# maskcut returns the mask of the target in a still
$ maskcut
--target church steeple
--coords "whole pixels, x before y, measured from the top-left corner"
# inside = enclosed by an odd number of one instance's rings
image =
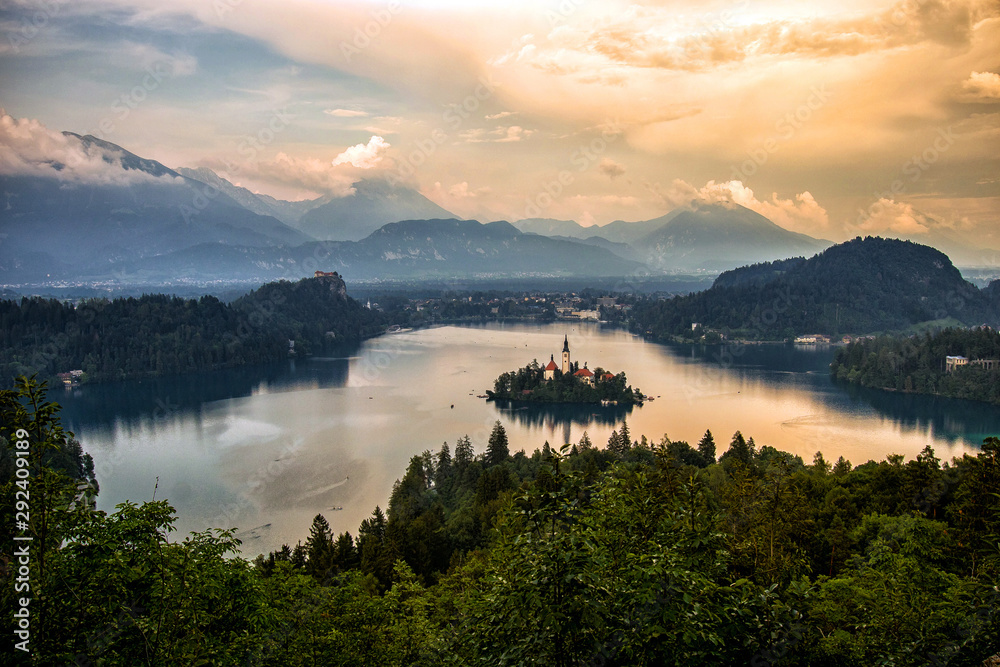
[[[564,344],[562,352],[562,373],[565,375],[569,374],[570,370],[570,352],[568,342],[568,337],[564,337]]]

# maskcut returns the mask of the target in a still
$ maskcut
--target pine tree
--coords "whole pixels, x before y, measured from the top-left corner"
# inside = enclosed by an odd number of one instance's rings
[[[619,432],[620,447],[622,453],[626,452],[632,448],[632,443],[630,433],[627,425],[627,421],[623,420],[621,428]]]
[[[830,473],[831,469],[830,464],[825,459],[821,451],[817,451],[814,456],[812,467],[814,471],[824,476]]]
[[[455,453],[453,461],[456,471],[463,471],[473,461],[474,455],[473,446],[467,434],[456,441]]]
[[[583,451],[591,449],[593,446],[591,439],[590,439],[588,434],[585,430],[579,442],[579,450]]]
[[[754,456],[753,446],[746,440],[740,431],[736,431],[731,441],[729,450],[723,456],[724,458],[733,459],[747,466],[752,465]]]
[[[446,441],[444,442],[438,454],[437,461],[437,465],[438,477],[442,476],[442,473],[447,474],[445,471],[450,471],[452,464],[452,460],[449,447]]]
[[[842,456],[840,456],[834,465],[833,470],[833,474],[836,476],[842,476],[847,474],[852,471],[853,468],[850,462]]]
[[[607,449],[608,451],[616,454],[620,454],[622,450],[620,437],[617,430],[613,430],[607,444]]]
[[[713,435],[710,430],[707,429],[697,446],[698,451],[705,460],[708,465],[716,462],[716,446]]]
[[[488,466],[499,465],[506,461],[509,456],[509,445],[506,432],[499,420],[497,420],[494,425],[492,432],[489,439],[486,455],[486,463]]]
[[[329,524],[322,514],[317,514],[312,523],[309,536],[305,545],[308,570],[315,576],[320,576],[332,566],[332,536]]]

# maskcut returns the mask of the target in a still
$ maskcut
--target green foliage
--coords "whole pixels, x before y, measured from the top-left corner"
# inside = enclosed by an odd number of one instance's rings
[[[908,392],[934,394],[1000,404],[1000,368],[986,369],[972,364],[957,368],[949,374],[945,368],[945,356],[964,356],[970,360],[982,359],[1000,360],[1000,333],[982,327],[970,330],[948,328],[936,333],[906,338],[886,336],[855,341],[838,350],[831,365],[831,374],[837,379],[865,386]]]
[[[305,542],[248,562],[235,555],[239,543],[230,531],[211,530],[172,540],[173,510],[166,501],[121,505],[111,514],[93,511],[76,499],[88,467],[58,423],[58,407],[45,401],[43,388],[22,378],[18,392],[2,393],[4,446],[23,427],[38,444],[32,464],[32,646],[35,664],[178,665],[691,665],[979,664],[995,652],[1000,629],[1000,439],[988,438],[980,452],[943,463],[929,446],[910,462],[896,455],[855,467],[841,457],[832,467],[819,452],[812,464],[736,433],[720,463],[712,463],[708,445],[634,439],[625,423],[616,432],[617,450],[571,445],[502,457],[499,430],[491,452],[476,458],[468,436],[438,452],[415,455],[393,490],[386,513],[377,506],[356,533],[333,536],[325,517],[317,515]],[[3,502],[11,503],[14,479],[6,479]],[[12,586],[4,587],[3,602],[12,609]]]
[[[859,238],[832,247],[808,260],[786,260],[738,269],[720,276],[710,290],[666,300],[643,300],[631,310],[631,329],[662,339],[690,338],[692,322],[715,329],[730,337],[763,340],[781,340],[808,333],[836,335],[844,332],[859,334],[906,329],[918,323],[951,317],[965,324],[997,323],[996,297],[983,292],[964,280],[947,256],[934,249],[911,242],[873,237]]]
[[[518,370],[501,374],[495,381],[493,390],[487,390],[487,396],[492,400],[507,400],[558,403],[599,403],[605,400],[614,401],[623,406],[642,402],[641,392],[630,387],[624,372],[608,377],[604,369],[598,368],[594,370],[594,386],[589,385],[571,373],[564,374],[557,370],[553,379],[545,380],[543,368],[535,361]]]
[[[223,368],[287,358],[290,340],[295,341],[297,354],[315,353],[336,344],[355,343],[384,331],[387,322],[384,315],[361,307],[358,303],[331,290],[324,279],[305,279],[295,282],[270,283],[228,305],[209,295],[196,300],[160,295],[145,295],[139,298],[93,299],[74,305],[37,298],[22,298],[20,302],[0,300],[0,378],[37,374],[54,381],[56,374],[80,368],[90,380],[115,380]]]

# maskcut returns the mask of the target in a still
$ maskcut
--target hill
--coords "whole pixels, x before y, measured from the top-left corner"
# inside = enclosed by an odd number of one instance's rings
[[[707,291],[666,301],[641,303],[632,310],[632,327],[660,338],[691,335],[693,322],[735,337],[778,340],[805,333],[856,334],[905,329],[923,323],[948,320],[973,324],[997,322],[997,310],[987,295],[965,280],[946,255],[932,248],[910,242],[875,237],[859,238],[832,247],[810,259],[760,265],[725,274]]]
[[[315,353],[336,344],[355,343],[384,331],[387,323],[383,314],[366,309],[347,296],[343,280],[338,275],[267,284],[228,305],[215,298],[185,299],[158,294],[129,298],[87,300],[74,307],[55,300],[33,298],[16,301],[0,301],[0,375],[7,384],[16,376],[38,374],[55,382],[57,373],[80,368],[90,380],[117,380],[214,369],[280,360],[289,356],[289,341],[294,341],[295,355]],[[43,354],[38,352],[39,341],[58,341]]]

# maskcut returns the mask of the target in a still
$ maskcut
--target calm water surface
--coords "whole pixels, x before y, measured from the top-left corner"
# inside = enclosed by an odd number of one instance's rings
[[[355,530],[376,505],[385,506],[394,481],[403,474],[411,456],[469,434],[478,453],[483,451],[493,424],[498,418],[506,427],[513,452],[577,441],[586,430],[595,444],[603,443],[624,417],[635,438],[687,440],[693,444],[710,428],[722,450],[737,429],[757,442],[801,455],[808,463],[820,449],[829,461],[843,455],[855,464],[896,452],[911,458],[929,443],[943,460],[975,449],[985,436],[1000,433],[1000,409],[983,404],[865,390],[833,384],[826,373],[833,349],[783,346],[667,347],[597,325],[559,323],[541,326],[492,324],[479,327],[440,327],[383,336],[336,357],[148,381],[87,386],[56,394],[67,425],[94,456],[101,486],[100,507],[107,510],[127,500],[169,499],[177,509],[179,534],[212,526],[238,526],[248,556],[305,538],[314,514],[324,513],[335,531]],[[561,352],[563,335],[568,333],[573,360],[627,373],[631,384],[655,400],[632,410],[558,406],[547,409],[499,406],[478,398],[500,373]]]

